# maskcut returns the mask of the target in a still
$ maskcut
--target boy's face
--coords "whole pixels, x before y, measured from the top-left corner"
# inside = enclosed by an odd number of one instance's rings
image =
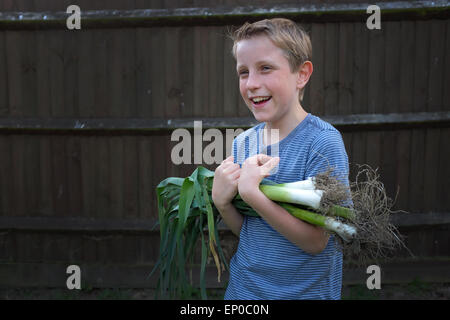
[[[288,62],[281,49],[274,45],[270,39],[264,35],[259,35],[238,42],[236,50],[237,70],[239,78],[240,92],[245,102],[257,120],[261,122],[267,122],[275,124],[279,123],[283,123],[283,119],[287,119],[299,103],[298,98],[301,83],[299,80],[299,73],[292,73]]]

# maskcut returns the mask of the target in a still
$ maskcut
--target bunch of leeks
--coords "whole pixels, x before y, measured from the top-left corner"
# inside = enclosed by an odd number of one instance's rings
[[[211,199],[211,195],[214,172],[199,166],[188,178],[167,178],[156,187],[157,195],[160,232],[160,253],[159,258],[152,273],[159,268],[158,290],[162,297],[177,298],[190,297],[193,292],[192,279],[188,279],[188,267],[194,264],[195,249],[200,238],[201,249],[200,274],[200,292],[202,300],[206,298],[205,274],[208,256],[212,254],[218,273],[219,282],[223,270],[228,267],[219,239],[217,226],[221,218]],[[293,183],[276,184],[264,178],[260,186],[261,191],[270,199],[276,202],[292,215],[309,223],[322,227],[331,233],[337,235],[345,242],[349,242],[357,235],[357,229],[350,224],[342,222],[335,216],[348,219],[350,223],[354,215],[353,210],[335,204],[330,207],[326,215],[313,212],[320,207],[323,194],[323,190],[317,190],[314,178]],[[259,216],[256,212],[240,198],[238,193],[233,201],[233,205],[244,215]],[[207,236],[204,231],[207,230]]]

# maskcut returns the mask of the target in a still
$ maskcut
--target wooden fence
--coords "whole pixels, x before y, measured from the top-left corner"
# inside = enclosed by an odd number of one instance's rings
[[[288,17],[304,25],[312,37],[314,73],[305,93],[304,109],[334,124],[343,134],[354,178],[356,164],[366,163],[378,169],[391,197],[399,190],[396,208],[412,213],[405,218],[398,216],[394,218],[415,258],[400,250],[396,260],[383,264],[383,282],[406,282],[418,277],[425,281],[450,281],[450,195],[450,147],[450,78],[450,11],[447,1],[378,1],[382,13],[381,30],[369,30],[366,26],[366,2],[326,1],[305,2],[224,0],[212,7],[209,1],[76,1],[82,11],[81,30],[67,30],[65,10],[73,1],[3,1],[0,6],[0,287],[65,287],[65,268],[72,264],[81,265],[84,286],[103,287],[153,287],[156,279],[147,277],[157,257],[159,246],[158,229],[152,230],[157,218],[154,189],[158,182],[169,176],[187,176],[195,165],[173,165],[170,158],[172,131],[177,128],[193,129],[193,120],[203,120],[203,128],[246,128],[256,123],[240,98],[230,40],[226,37],[229,27],[267,17]],[[345,272],[345,283],[365,283],[363,270]],[[231,255],[237,240],[226,230],[221,230]],[[216,286],[212,267],[210,285]]]

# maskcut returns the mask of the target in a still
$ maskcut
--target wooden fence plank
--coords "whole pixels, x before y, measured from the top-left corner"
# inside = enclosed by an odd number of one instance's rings
[[[427,129],[425,133],[426,137],[425,138],[424,165],[424,188],[425,192],[424,197],[424,201],[423,205],[427,210],[432,211],[438,209],[438,191],[440,188],[440,181],[441,173],[439,172],[440,144],[440,129]]]
[[[166,165],[162,156],[153,157],[151,163],[151,187],[153,191],[152,198],[153,196],[154,204],[153,208],[157,208],[156,195],[156,188],[158,183],[164,179],[164,177],[167,177],[164,172],[166,169]],[[162,142],[160,136],[153,136],[149,139],[151,139],[152,154],[154,154],[154,150],[160,146]],[[152,210],[149,217],[150,218],[158,219],[158,213]]]
[[[66,136],[55,136],[57,137],[52,137],[50,141],[52,153],[51,154],[52,176],[52,184],[51,182],[54,203],[53,204],[56,212],[60,213],[64,217],[66,217],[68,213],[68,199],[67,166],[65,145],[66,143]]]
[[[149,53],[152,52],[151,42],[150,37],[151,29],[145,28],[136,28],[135,42],[136,50],[136,95],[137,113],[137,117],[142,118],[150,118],[152,106],[151,105],[152,86],[151,79],[151,72],[147,72],[151,69],[151,62],[149,57]]]
[[[57,30],[50,30],[47,38],[47,42],[49,55],[49,67],[48,82],[50,93],[49,97],[50,99],[50,105],[51,115],[55,117],[63,117],[65,113],[64,96],[64,46],[62,32]]]
[[[29,260],[27,259],[30,246],[29,243],[29,235],[24,235],[20,236],[16,234],[15,241],[16,248],[15,249],[15,261],[22,261],[29,262]]]
[[[0,135],[0,154],[2,154],[2,164],[0,167],[0,188],[1,192],[0,196],[1,202],[0,208],[1,212],[1,216],[14,216],[13,209],[14,196],[13,181],[14,181],[12,157],[12,140],[10,135],[2,136]]]
[[[87,216],[91,216],[95,217],[95,189],[96,173],[96,164],[94,156],[96,148],[96,137],[91,136],[82,140],[82,156],[83,192],[83,215]]]
[[[409,204],[416,212],[420,212],[424,210],[423,205],[424,193],[429,191],[424,189],[424,175],[426,171],[426,164],[424,160],[425,156],[425,130],[412,130],[411,135],[411,146],[410,169],[409,178],[410,176],[409,192],[410,200]]]
[[[165,3],[164,0],[136,0],[135,3],[136,9],[140,9],[159,8],[163,8]]]
[[[26,213],[26,208],[24,199],[26,199],[25,188],[25,170],[24,172],[25,165],[24,160],[25,162],[24,152],[25,140],[24,136],[17,135],[11,137],[11,149],[12,171],[12,175],[11,186],[13,190],[12,196],[13,202],[12,200],[13,205],[12,212],[8,213],[12,216],[24,216]]]
[[[123,137],[124,149],[124,160],[123,173],[124,177],[123,179],[124,183],[123,187],[124,199],[124,204],[123,211],[121,215],[122,217],[126,217],[133,218],[138,216],[139,202],[139,194],[137,181],[138,181],[138,171],[139,166],[137,164],[137,148],[136,137]]]
[[[114,178],[114,174],[110,171],[110,161],[107,160],[110,154],[108,140],[103,137],[96,138],[96,149],[94,161],[95,161],[96,179],[95,191],[96,196],[95,201],[95,216],[103,216],[108,215],[111,210],[111,204],[110,183],[115,183],[112,178],[110,182],[111,174]]]
[[[152,108],[151,116],[155,118],[162,117],[165,115],[166,92],[165,81],[162,81],[162,76],[164,73],[165,64],[169,62],[167,62],[165,47],[163,44],[165,43],[164,32],[164,28],[154,28],[149,36],[151,39],[152,56],[151,57],[151,82],[152,86],[150,90],[151,90],[151,99],[152,97],[151,110]]]
[[[83,254],[84,256],[83,249],[83,241],[82,237],[69,237],[68,242],[68,249],[67,247],[68,255],[68,262],[71,264],[77,264],[77,265],[83,262]]]
[[[39,148],[39,144],[34,137],[30,136],[24,136],[24,159],[26,159],[24,163],[24,190],[26,197],[20,200],[25,201],[25,206],[26,214],[30,215],[34,215],[39,214],[39,191],[40,177]]]
[[[23,34],[16,31],[10,31],[5,33],[5,43],[7,59],[7,63],[6,74],[7,74],[9,105],[9,116],[23,116],[23,99],[24,95],[22,91],[23,89],[23,84],[21,60],[21,52],[24,52],[23,43]]]
[[[21,33],[21,40],[25,44],[18,46],[16,53],[20,58],[21,68],[20,73],[22,87],[21,91],[23,95],[21,99],[22,104],[21,111],[25,114],[33,116],[37,116],[36,103],[35,103],[37,96],[36,71],[36,56],[35,52],[36,44],[36,32],[28,32],[24,33]]]
[[[430,29],[430,46],[428,88],[428,107],[427,111],[437,111],[443,107],[443,90],[445,82],[444,78],[445,62],[444,54],[446,49],[445,45],[446,21],[435,20],[431,22]],[[448,103],[449,99],[445,102]]]
[[[325,51],[325,25],[321,24],[312,24],[311,39],[313,50],[313,56],[312,60],[314,67],[313,73],[311,77],[310,90],[310,112],[318,115],[322,115],[324,111],[324,79],[325,73],[324,68],[325,68],[324,64],[326,52]]]
[[[109,87],[112,82],[121,76],[120,71],[116,69],[121,66],[119,61],[108,62],[108,57],[118,54],[116,53],[117,47],[114,46],[112,37],[117,37],[117,33],[112,34],[103,30],[93,30],[93,49],[90,53],[91,58],[94,62],[93,71],[94,82],[93,83],[94,88],[93,95],[93,114],[97,117],[109,117],[112,108],[114,110],[114,104],[118,102],[116,94],[121,92],[119,88],[115,92]],[[122,108],[121,104],[118,108]]]
[[[443,72],[443,79],[442,83],[444,84],[446,83],[450,83],[450,56],[447,51],[450,46],[450,23],[447,19],[446,23],[445,42],[445,44],[446,52],[444,56],[445,63],[445,68]],[[444,104],[448,104],[450,100],[450,90],[443,90],[442,95],[443,93],[443,97],[442,99]]]
[[[353,77],[354,81],[353,86],[353,97],[352,114],[358,114],[367,113],[368,97],[368,52],[369,44],[368,39],[369,31],[364,23],[354,24],[355,30],[355,44]]]
[[[97,260],[98,245],[97,241],[94,241],[91,236],[86,235],[82,237],[83,253],[83,262],[88,263],[97,263],[98,259]]]
[[[3,232],[0,232],[0,258],[3,263],[10,263],[15,260],[13,260],[14,250],[13,237],[11,233],[7,231]]]
[[[8,105],[9,107],[8,99],[9,101],[8,92],[8,83],[7,66],[8,64],[7,59],[8,57],[6,51],[6,32],[0,32],[0,69],[5,71],[0,73],[0,116],[3,117],[8,115]]]
[[[180,99],[179,100],[180,116],[184,117],[188,117],[193,115],[194,103],[194,85],[193,81],[194,77],[194,63],[195,59],[194,54],[192,48],[194,41],[194,32],[192,28],[183,27],[180,34],[181,48],[180,62],[182,67],[183,72],[180,73],[181,87]]]
[[[153,189],[152,185],[153,179],[152,175],[152,171],[151,167],[153,162],[152,160],[154,153],[152,153],[153,149],[152,138],[150,137],[138,137],[138,161],[139,167],[138,174],[139,188],[138,186],[139,198],[139,218],[150,218],[152,210],[156,207],[154,187]]]
[[[108,158],[109,162],[110,171],[108,180],[110,188],[109,193],[111,197],[110,200],[111,211],[109,215],[112,217],[117,218],[122,216],[124,205],[124,179],[126,172],[124,172],[124,159],[126,155],[124,151],[124,142],[122,137],[111,137],[109,140],[109,151],[110,153]]]
[[[209,111],[205,112],[207,109],[207,104],[209,97],[210,92],[206,89],[209,81],[208,76],[208,51],[208,35],[207,31],[203,28],[199,27],[195,27],[194,30],[195,34],[194,39],[194,55],[195,59],[194,66],[194,110],[193,117],[205,116],[209,116]]]
[[[378,30],[379,29],[367,30],[369,40],[368,47],[369,54],[368,63],[368,83],[367,92],[368,96],[367,113],[375,113],[379,110],[383,110],[384,101],[383,100],[383,91],[385,87],[384,80],[383,82],[384,76],[383,70],[385,69],[384,45],[385,29]]]
[[[355,58],[354,55],[354,24],[344,22],[339,24],[339,64],[338,62],[339,72],[338,86],[339,106],[336,112],[331,114],[351,114],[353,99],[352,85],[353,87],[353,62]]]
[[[224,45],[224,56],[223,73],[224,77],[223,86],[223,93],[224,117],[231,117],[236,116],[239,112],[238,108],[239,104],[237,102],[240,97],[239,88],[239,81],[236,70],[236,63],[232,53],[233,42],[227,37],[223,37]]]
[[[79,116],[89,118],[95,114],[94,102],[95,88],[95,69],[92,65],[93,58],[92,56],[96,50],[94,46],[95,42],[94,36],[94,32],[87,32],[81,31],[79,38],[80,43],[83,43],[83,45],[78,46],[77,55],[79,63],[78,64],[78,89],[77,96]]]
[[[44,215],[50,215],[54,214],[55,210],[54,203],[54,194],[52,186],[53,177],[52,162],[52,154],[51,137],[45,136],[39,140],[39,161],[40,165],[39,172],[40,170],[41,179],[39,188],[40,196],[40,206],[39,211]]]
[[[161,150],[164,155],[164,161],[166,165],[167,170],[166,174],[168,174],[163,178],[170,177],[174,177],[181,176],[180,173],[180,167],[182,167],[182,165],[175,165],[172,160],[171,157],[172,145],[171,147],[170,139],[168,135],[166,135],[164,140],[161,145]],[[195,152],[194,145],[193,143],[192,146],[192,152]],[[203,147],[201,148],[201,152],[203,152],[204,148],[204,144],[203,142]],[[194,136],[194,134],[191,135]]]
[[[71,32],[57,35],[63,39],[63,58],[64,78],[63,85],[64,89],[63,93],[64,109],[65,109],[64,113],[66,116],[79,117],[80,113],[77,106],[79,106],[77,92],[79,92],[78,87],[79,82],[78,77],[79,65],[79,58],[77,54],[78,48],[82,42],[80,33],[75,32]]]
[[[121,255],[119,252],[124,252],[123,247],[123,239],[122,235],[101,235],[95,236],[90,237],[97,243],[97,251],[96,262],[104,264],[118,263],[119,262],[117,258]],[[116,247],[113,247],[114,242],[115,238],[121,240],[117,242]]]
[[[67,137],[65,148],[66,148],[67,174],[68,210],[68,215],[73,216],[78,214],[83,210],[82,203],[82,187],[81,154],[81,145],[79,137]]]
[[[43,251],[42,261],[52,262],[63,261],[67,261],[69,256],[68,251],[69,248],[68,243],[69,234],[55,233],[57,234],[44,234],[42,253]]]
[[[40,262],[42,261],[43,251],[45,244],[44,240],[40,233],[34,233],[34,232],[26,235],[28,244],[27,245],[27,258],[21,261]]]
[[[63,10],[69,6],[70,4],[70,0],[52,1],[54,0],[40,0],[38,1],[31,1],[31,4],[27,4],[26,3],[25,8],[32,4],[33,8],[34,6],[33,11],[56,11]]]
[[[396,208],[404,210],[410,210],[409,202],[410,196],[408,191],[409,187],[410,179],[410,166],[411,154],[410,150],[411,140],[411,135],[410,131],[399,131],[396,136],[396,177],[397,185],[399,189],[399,197],[397,203]]]
[[[429,64],[430,32],[429,23],[424,23],[421,21],[415,21],[415,34],[414,63],[414,85],[412,95],[414,98],[412,106],[412,111],[416,112],[424,111],[424,105],[428,110],[428,86]]]
[[[401,67],[399,44],[401,43],[400,32],[401,24],[396,22],[391,22],[383,22],[383,26],[385,35],[385,41],[384,45],[385,49],[384,78],[384,83],[382,91],[384,98],[383,109],[377,108],[377,112],[383,111],[383,113],[388,113],[399,112],[398,108],[400,103],[399,98],[400,83],[402,75],[400,71],[400,65]]]
[[[342,132],[341,134],[342,136],[346,151],[348,157],[350,157],[350,154],[352,150],[352,133],[346,132]],[[350,158],[349,161],[350,163]],[[350,169],[350,164],[349,167]]]
[[[396,151],[396,146],[395,142],[396,132],[394,131],[383,131],[381,132],[380,163],[381,181],[384,183],[388,197],[394,200],[396,196],[397,192],[396,179],[396,161],[395,157]]]
[[[366,140],[367,132],[356,132],[352,134],[352,145],[351,154],[349,155],[349,159],[351,171],[351,180],[354,181],[357,167],[357,165],[361,165],[366,163],[366,149],[367,145]]]
[[[326,70],[324,77],[324,101],[323,112],[321,115],[338,114],[338,72],[339,50],[339,24],[335,23],[327,23],[325,26],[325,44],[324,48],[325,52],[324,65],[324,70]]]
[[[302,107],[306,110],[310,110],[311,97],[310,96],[310,89],[311,77],[310,79],[306,86],[304,90],[302,103]],[[311,37],[312,29],[312,24],[310,23],[302,23],[301,21],[300,26],[303,28],[310,38],[311,42],[312,41]],[[314,46],[313,48],[312,57],[314,57]],[[313,64],[313,70],[314,68],[314,62]],[[309,59],[312,60],[312,59],[313,58]],[[313,72],[314,74],[314,69]]]
[[[366,149],[366,159],[365,164],[367,164],[371,166],[371,167],[375,169],[380,168],[381,162],[382,142],[381,137],[381,133],[376,131],[370,131],[366,133],[366,141],[365,143],[367,144]]]
[[[445,255],[445,252],[450,252],[450,244],[448,240],[448,234],[449,228],[444,226],[440,228],[439,228],[433,233],[434,237],[433,241],[434,249],[431,253],[426,253],[428,254],[432,254],[436,256],[442,255],[441,256]]]
[[[412,107],[414,104],[413,98],[414,86],[414,55],[411,53],[414,52],[415,30],[415,26],[414,22],[408,21],[401,21],[401,39],[400,54],[401,58],[400,63],[400,70],[401,78],[399,96],[400,103],[398,112],[412,112]]]
[[[224,55],[230,55],[230,52],[224,52],[225,49],[223,39],[225,36],[225,32],[223,27],[215,27],[213,32],[210,34],[213,38],[216,45],[215,50],[210,53],[211,64],[215,67],[210,69],[210,74],[211,84],[215,86],[215,93],[212,100],[211,98],[209,103],[214,103],[215,107],[216,113],[212,114],[214,118],[217,114],[224,117],[224,98],[225,92],[223,91],[224,83],[223,85],[224,77],[223,69],[224,61]]]
[[[141,241],[140,239],[141,245],[140,247],[141,251],[141,259],[142,263],[147,263],[156,264],[157,258],[159,255],[159,246],[160,248],[159,233],[156,237],[153,235],[141,236]],[[149,271],[148,276],[150,273]]]
[[[217,89],[218,89],[217,83],[221,81],[220,76],[221,71],[217,70],[216,62],[218,57],[217,56],[217,49],[218,48],[216,31],[217,33],[217,27],[212,26],[205,39],[207,43],[204,48],[204,58],[207,66],[205,69],[205,82],[202,88],[206,92],[206,96],[204,99],[203,110],[203,114],[207,117],[213,117],[216,115],[222,116],[223,112],[219,108],[216,100],[218,93]]]
[[[449,195],[450,185],[450,169],[448,163],[448,159],[450,159],[450,151],[448,146],[448,142],[450,138],[450,128],[443,128],[440,133],[439,172],[440,179],[439,180],[439,196],[438,203],[441,208],[450,208],[450,199]]]
[[[182,91],[182,85],[180,77],[181,71],[184,66],[180,65],[182,52],[180,50],[180,27],[168,29],[164,29],[164,45],[166,54],[165,55],[166,60],[164,74],[165,74],[166,88],[166,93],[165,102],[166,100],[165,115],[168,117],[178,117],[181,115],[180,102]],[[207,92],[208,88],[201,88]]]
[[[127,102],[125,96],[130,94],[127,92],[136,92],[134,91],[129,91],[130,88],[125,88],[126,68],[126,63],[125,59],[127,58],[124,54],[127,45],[126,40],[123,34],[126,30],[121,29],[114,32],[104,32],[105,49],[99,54],[98,58],[104,60],[103,63],[106,69],[105,74],[106,78],[103,79],[105,87],[104,86],[105,94],[109,95],[105,100],[109,102],[102,113],[105,117],[108,115],[115,118],[121,118],[129,116],[128,110],[131,106],[127,105]]]

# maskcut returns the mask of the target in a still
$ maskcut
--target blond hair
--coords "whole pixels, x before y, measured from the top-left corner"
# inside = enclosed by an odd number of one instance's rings
[[[312,47],[310,37],[303,28],[291,20],[283,18],[275,18],[271,19],[266,19],[251,23],[247,22],[231,34],[230,36],[234,43],[232,50],[232,54],[236,60],[236,53],[237,43],[242,40],[251,38],[251,37],[263,34],[267,36],[274,44],[282,50],[289,64],[292,73],[297,72],[301,65],[305,62],[311,60],[312,56]],[[303,98],[303,88],[299,94],[300,102]]]

